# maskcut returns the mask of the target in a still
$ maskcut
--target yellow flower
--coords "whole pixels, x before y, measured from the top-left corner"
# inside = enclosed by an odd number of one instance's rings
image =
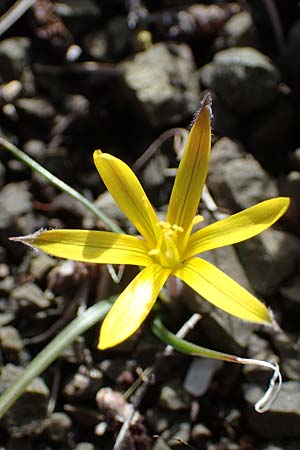
[[[243,241],[260,233],[270,226],[284,214],[289,204],[289,199],[281,197],[268,200],[192,233],[193,226],[197,220],[196,214],[207,173],[211,142],[210,117],[210,99],[207,95],[203,102],[200,111],[190,132],[183,156],[178,169],[165,221],[160,221],[136,176],[125,163],[111,155],[98,150],[94,152],[94,162],[103,181],[117,203],[141,235],[141,237],[126,235],[103,231],[73,230],[57,230],[43,231],[27,236],[15,239],[24,242],[55,256],[92,263],[113,264],[128,264],[142,266],[142,270],[119,296],[102,324],[98,348],[103,349],[117,345],[133,334],[140,326],[150,311],[168,277],[173,275],[179,278],[214,305],[233,315],[245,320],[263,323],[271,322],[271,318],[265,305],[216,267],[198,256],[202,252]]]

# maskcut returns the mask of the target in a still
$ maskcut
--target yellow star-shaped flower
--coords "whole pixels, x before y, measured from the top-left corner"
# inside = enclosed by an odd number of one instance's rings
[[[117,203],[142,236],[133,236],[104,231],[78,230],[55,230],[43,231],[24,237],[14,238],[56,256],[90,263],[115,264],[128,264],[142,266],[142,270],[125,289],[118,298],[103,322],[100,334],[99,348],[103,349],[117,345],[133,334],[140,326],[150,311],[168,277],[174,275],[182,280],[208,301],[227,312],[242,319],[263,323],[272,322],[266,306],[215,266],[198,256],[202,252],[243,241],[260,233],[269,227],[284,214],[289,204],[289,199],[282,197],[267,200],[243,211],[193,232],[196,214],[207,173],[211,144],[210,111],[210,99],[208,95],[203,101],[200,111],[190,132],[174,184],[165,221],[160,221],[137,178],[130,168],[122,160],[98,150],[94,152],[94,162],[103,181]]]

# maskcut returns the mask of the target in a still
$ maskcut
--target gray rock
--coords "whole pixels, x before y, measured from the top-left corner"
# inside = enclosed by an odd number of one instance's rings
[[[272,63],[270,59],[255,49],[250,47],[235,47],[216,53],[212,62],[204,66],[200,71],[200,77],[203,85],[217,92],[225,103],[234,110],[242,114],[246,114],[271,104],[277,95],[280,78],[280,74],[278,70]]]
[[[223,362],[216,360],[204,358],[197,358],[193,360],[193,361],[187,371],[183,384],[184,389],[190,394],[194,396],[199,397],[205,393],[209,387],[212,379],[216,372],[223,366]]]
[[[49,125],[53,119],[55,115],[55,108],[51,105],[49,101],[44,98],[33,97],[31,98],[21,98],[16,101],[15,104],[17,111],[21,119],[26,120],[34,121],[39,124]]]
[[[43,428],[44,420],[46,416],[49,396],[49,391],[43,380],[40,378],[35,378],[26,389],[22,396],[17,401],[9,410],[4,417],[4,422],[11,437],[18,438],[25,436],[29,436],[36,435],[42,432]],[[9,387],[13,381],[19,378],[24,371],[23,368],[9,364],[8,364],[2,368],[0,378],[0,394]]]
[[[268,229],[256,237],[240,243],[236,245],[237,251],[246,273],[254,289],[261,295],[269,295],[276,291],[281,282],[291,275],[295,268],[300,248],[300,243],[296,237],[288,233],[273,229]]]
[[[47,309],[51,303],[48,298],[44,295],[43,291],[35,284],[30,282],[27,282],[22,285],[15,288],[11,293],[11,298],[16,301],[21,309],[27,309],[35,312],[38,311]]]
[[[190,438],[191,428],[191,423],[182,421],[173,425],[170,429],[165,431],[162,433],[162,437],[167,440],[167,442],[172,448],[175,444],[175,449],[177,445],[178,447],[178,442],[188,442]]]
[[[24,69],[29,63],[29,50],[30,42],[29,38],[21,37],[14,37],[5,39],[0,42],[0,65],[1,69],[0,74],[0,82],[12,80],[19,79]]]
[[[154,127],[173,124],[182,120],[193,113],[199,105],[199,93],[198,84],[195,71],[195,65],[191,51],[187,45],[183,44],[179,44],[167,45],[163,43],[159,43],[154,45],[147,50],[136,54],[133,59],[123,62],[118,66],[123,70],[124,81],[132,96],[132,100],[140,112],[147,117],[150,123]]]
[[[54,442],[66,443],[68,434],[70,431],[72,426],[72,422],[69,416],[64,413],[58,412],[53,414],[48,418],[47,418],[44,424],[44,432],[49,439]]]
[[[30,265],[30,274],[35,278],[33,279],[39,281],[43,280],[50,270],[56,266],[57,266],[57,264],[56,260],[44,253],[38,253],[32,257]]]
[[[295,381],[283,382],[281,390],[277,398],[270,408],[268,412],[261,414],[255,412],[254,407],[255,403],[261,398],[264,392],[261,388],[256,385],[246,385],[244,388],[244,393],[245,399],[248,405],[247,417],[249,425],[254,432],[264,437],[275,439],[300,435],[300,383]]]
[[[16,364],[20,363],[21,357],[21,353],[23,350],[23,343],[21,338],[17,329],[11,326],[4,326],[0,328],[0,346],[3,353],[4,357],[7,362],[16,363]]]
[[[165,384],[162,388],[159,401],[161,407],[171,411],[178,411],[188,409],[190,404],[190,399],[187,393],[183,389],[180,381],[175,381],[169,384]]]
[[[212,193],[217,204],[226,208],[234,212],[250,207],[261,201],[278,196],[278,189],[275,183],[254,158],[251,154],[247,154],[239,144],[227,138],[222,138],[213,146],[212,153],[207,181],[208,186]]]
[[[191,438],[194,442],[198,442],[197,443],[203,439],[211,437],[212,433],[205,425],[201,423],[196,423],[198,424],[194,425],[191,431]]]
[[[10,183],[3,187],[0,193],[0,210],[5,209],[6,213],[12,216],[17,217],[23,214],[30,212],[32,208],[31,200],[31,196],[28,187],[28,183],[24,182],[20,182],[16,183]]]
[[[257,32],[254,25],[252,15],[247,11],[243,11],[233,16],[228,20],[220,31],[219,36],[216,40],[215,46],[217,49],[235,47],[256,47],[258,39]]]
[[[102,61],[106,58],[107,54],[108,44],[108,38],[105,32],[101,30],[97,30],[92,32],[85,35],[83,39],[83,47],[86,51],[94,60],[98,61]]]
[[[87,442],[82,442],[78,443],[74,449],[75,450],[95,450],[95,446],[91,443]]]
[[[68,381],[63,390],[64,394],[69,401],[85,400],[85,401],[94,399],[97,392],[102,386],[103,382],[103,377],[102,373],[98,369],[94,369],[90,372],[85,366],[80,366],[78,372]]]
[[[153,447],[153,450],[171,450],[171,449],[168,444],[167,444],[163,438],[159,437],[160,438],[156,439]]]

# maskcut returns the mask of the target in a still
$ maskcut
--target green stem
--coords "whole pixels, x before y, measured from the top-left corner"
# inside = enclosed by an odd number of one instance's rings
[[[33,170],[37,172],[49,181],[55,186],[62,191],[65,192],[73,198],[81,203],[108,227],[112,231],[118,233],[124,233],[123,230],[108,217],[97,208],[96,208],[94,204],[87,199],[81,194],[58,178],[35,161],[21,150],[4,138],[0,137],[0,146],[12,153],[12,154],[26,165]]]
[[[153,320],[152,327],[154,334],[166,344],[171,346],[180,352],[209,358],[221,360],[231,362],[237,362],[240,358],[236,356],[220,352],[203,347],[184,340],[184,339],[179,338],[164,327],[160,319],[157,318]]]
[[[4,392],[0,398],[0,417],[2,417],[14,403],[23,393],[28,385],[38,376],[79,336],[105,317],[111,306],[111,300],[116,297],[111,298],[106,300],[102,300],[88,309],[81,315],[76,318],[61,331],[28,365],[21,376]]]

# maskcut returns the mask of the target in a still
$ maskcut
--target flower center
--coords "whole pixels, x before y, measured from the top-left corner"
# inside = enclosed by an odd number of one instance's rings
[[[179,252],[178,243],[178,234],[184,232],[183,228],[175,224],[173,225],[167,222],[160,221],[157,225],[159,231],[158,235],[159,235],[156,247],[149,251],[149,255],[153,257],[156,263],[158,263],[165,267],[176,269],[181,261],[181,252]]]

